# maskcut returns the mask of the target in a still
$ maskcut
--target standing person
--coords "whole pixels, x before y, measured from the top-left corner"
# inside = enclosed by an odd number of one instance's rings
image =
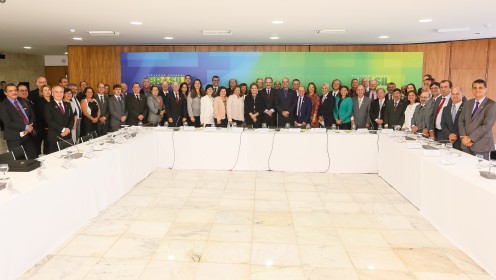
[[[74,120],[73,126],[69,129],[71,129],[71,139],[75,145],[77,143],[77,139],[75,135],[77,122],[78,121],[78,117],[75,112],[72,106],[71,101],[73,94],[72,96],[72,92],[70,88],[64,88],[63,101],[68,104],[69,104]]]
[[[53,100],[44,105],[44,115],[48,128],[47,135],[48,153],[52,153],[58,151],[57,143],[60,138],[66,141],[71,140],[71,130],[74,125],[74,115],[70,103],[63,101],[64,92],[64,88],[58,85],[57,85],[52,88],[52,92]]]
[[[244,121],[244,101],[245,97],[241,93],[241,88],[237,85],[232,92],[231,96],[228,97],[227,102],[226,111],[227,109],[227,116],[229,124],[233,125],[234,122],[238,127],[242,125]]]
[[[370,100],[365,94],[365,90],[363,86],[359,85],[356,92],[356,96],[352,98],[353,102],[353,108],[351,120],[352,125],[355,124],[357,128],[369,128],[370,124],[370,117],[369,113],[370,107]]]
[[[310,98],[306,96],[306,92],[304,86],[300,86],[298,90],[298,96],[296,110],[296,114],[294,122],[294,126],[301,126],[305,127],[308,124],[310,124],[310,120],[312,111],[312,106]]]
[[[274,106],[277,111],[277,127],[284,127],[286,123],[293,124],[295,117],[295,110],[297,105],[296,100],[297,102],[297,95],[293,91],[293,90],[289,88],[289,79],[286,77],[282,79],[282,87],[279,91],[274,89],[273,97]],[[264,89],[267,93],[268,88]]]
[[[246,126],[253,126],[253,128],[261,128],[261,118],[265,109],[265,105],[264,98],[259,94],[258,87],[256,83],[252,83],[250,86],[250,93],[246,95],[244,104],[245,122]]]
[[[180,86],[178,82],[173,82],[172,86],[173,92],[168,94],[165,102],[166,106],[166,110],[168,119],[168,127],[176,127],[180,126],[187,121],[187,105],[186,96],[180,92]]]
[[[372,125],[372,129],[376,131],[379,127],[379,125],[383,126],[385,109],[386,107],[385,91],[382,87],[377,90],[377,97],[378,98],[373,101],[371,101],[370,111],[369,112],[370,118]]]
[[[411,123],[412,133],[421,133],[425,137],[429,137],[429,131],[428,131],[430,115],[433,108],[428,105],[434,103],[429,98],[430,92],[425,91],[420,94],[420,105],[416,107]]]
[[[97,86],[97,95],[93,98],[95,98],[100,110],[100,115],[99,120],[97,124],[97,132],[98,136],[102,136],[106,134],[107,134],[107,129],[108,124],[107,120],[109,116],[108,105],[108,100],[109,96],[105,93],[106,91],[106,86],[104,83],[100,82]]]
[[[201,99],[205,94],[205,93],[202,87],[201,80],[197,79],[193,82],[193,85],[187,98],[187,109],[189,118],[188,121],[190,126],[200,127],[201,123],[200,121],[201,107]]]
[[[151,95],[147,98],[147,103],[149,111],[148,114],[148,123],[152,123],[154,125],[158,125],[160,124],[165,113],[165,106],[161,96],[159,96],[159,91],[158,86],[154,85],[150,87],[150,91]]]
[[[23,147],[26,153],[28,159],[33,159],[37,158],[38,154],[33,141],[32,136],[36,119],[35,113],[27,103],[27,101],[19,99],[17,89],[14,84],[6,84],[4,87],[4,93],[6,97],[0,104],[0,117],[5,123],[3,136],[7,143],[8,150],[11,150],[19,146]]]
[[[412,90],[408,92],[407,93],[407,105],[403,115],[405,115],[404,122],[402,126],[402,130],[406,130],[411,128],[413,116],[417,106],[419,105],[418,100],[418,98],[416,94],[416,91]]]
[[[145,99],[151,95],[150,90],[151,84],[149,79],[148,78],[144,78],[142,81],[142,86],[144,87],[140,90],[140,94],[144,94],[145,95]]]
[[[401,98],[402,94],[400,89],[397,88],[393,90],[393,99],[386,103],[386,110],[384,120],[384,124],[385,122],[384,128],[393,128],[396,126],[402,126],[404,122],[405,118],[404,110],[406,109],[406,104]]]
[[[331,127],[333,123],[334,125],[335,123],[334,115],[335,101],[335,97],[330,94],[329,89],[329,84],[327,83],[323,83],[322,86],[322,96],[320,101],[321,107],[320,105],[318,113],[319,117],[319,121],[322,125],[323,122],[323,127]]]
[[[133,93],[126,96],[125,101],[126,105],[126,109],[128,113],[128,117],[126,121],[128,125],[132,125],[137,126],[140,122],[143,124],[147,121],[148,109],[145,93],[140,93],[140,84],[135,81],[132,85],[132,89]]]
[[[219,90],[220,79],[219,76],[215,75],[212,78],[212,89],[213,91],[212,96],[214,97],[218,96]]]
[[[215,126],[220,127],[227,127],[227,116],[226,112],[227,102],[227,91],[225,87],[220,87],[219,92],[219,96],[215,97],[215,98],[213,102],[213,110],[214,116]]]
[[[48,148],[47,135],[48,127],[45,118],[44,113],[44,109],[45,105],[51,101],[52,97],[51,91],[51,87],[47,85],[42,85],[40,88],[40,97],[37,102],[35,107],[36,109],[35,113],[37,122],[36,126],[37,130],[36,132],[40,140],[40,154],[41,152],[41,144],[43,147],[43,154],[47,155],[49,151]]]
[[[356,94],[356,90],[359,84],[359,83],[358,79],[355,78],[351,80],[351,85],[349,86],[351,86],[349,94],[352,99]]]
[[[320,100],[315,83],[311,82],[308,84],[307,91],[307,95],[311,101],[312,107],[310,118],[311,128],[316,128],[320,127],[318,116],[318,113],[320,105]]]
[[[37,88],[29,92],[28,97],[35,105],[36,106],[41,97],[41,87],[45,85],[47,85],[47,80],[45,77],[41,76],[38,76],[36,80],[36,84]]]
[[[109,132],[113,132],[119,130],[126,122],[128,115],[126,108],[125,101],[121,91],[122,89],[118,83],[113,86],[113,96],[109,100]]]
[[[80,102],[77,98],[78,90],[77,84],[69,83],[68,86],[70,88],[71,92],[71,98],[69,102],[71,105],[75,118],[75,127],[71,132],[72,138],[75,144],[77,141],[80,137],[80,132],[82,113]]]
[[[83,92],[85,98],[81,102],[81,107],[83,114],[81,125],[81,135],[85,135],[90,134],[97,131],[97,124],[99,120],[100,116],[100,110],[97,101],[93,98],[94,92],[92,87],[86,87]]]
[[[202,126],[210,126],[214,124],[213,107],[213,100],[214,102],[213,93],[213,86],[211,85],[207,85],[206,88],[206,95],[202,97],[201,98],[201,104],[200,121]]]
[[[271,77],[266,77],[265,80],[265,88],[264,88],[260,90],[260,94],[265,98],[266,108],[264,112],[263,118],[262,122],[266,123],[268,127],[269,126],[276,126],[276,119],[274,99],[276,92],[272,87],[272,81],[273,81]]]
[[[492,128],[496,121],[496,105],[495,101],[487,97],[487,82],[479,78],[472,83],[472,92],[475,98],[467,101],[463,107],[460,117],[459,124],[459,130],[463,151],[473,155],[482,154],[487,161],[491,152],[495,150]]]
[[[459,125],[458,125],[461,112],[463,108],[465,102],[463,98],[462,90],[458,87],[453,87],[451,94],[451,99],[443,112],[441,123],[442,130],[448,135],[448,139],[455,149],[461,150],[461,145],[459,129]]]
[[[352,98],[348,96],[349,91],[347,86],[342,86],[339,92],[339,95],[336,96],[336,106],[334,112],[334,117],[336,121],[337,127],[338,129],[342,129],[347,130],[351,129],[351,117],[353,109],[353,103]]]

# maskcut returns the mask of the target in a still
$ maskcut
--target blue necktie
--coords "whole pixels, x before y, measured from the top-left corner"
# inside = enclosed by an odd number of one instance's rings
[[[479,107],[479,103],[480,105],[479,101],[476,101],[476,105],[473,112],[472,113],[471,118],[473,118],[473,117],[477,111]]]

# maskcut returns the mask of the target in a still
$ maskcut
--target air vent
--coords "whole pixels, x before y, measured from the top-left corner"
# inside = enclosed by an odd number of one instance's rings
[[[202,33],[203,35],[214,36],[223,36],[232,35],[232,34],[231,30],[203,30]]]
[[[316,34],[320,35],[329,34],[344,34],[346,33],[346,29],[337,29],[333,30],[315,30]]]
[[[88,31],[88,34],[92,36],[119,36],[119,32],[111,31]]]

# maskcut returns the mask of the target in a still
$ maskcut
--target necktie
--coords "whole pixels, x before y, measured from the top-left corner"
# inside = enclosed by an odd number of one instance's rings
[[[139,95],[135,94],[136,99],[139,100],[140,100],[140,99]]]
[[[472,113],[471,118],[473,118],[473,117],[479,108],[479,103],[480,105],[479,101],[476,101],[476,105],[473,112]]]
[[[62,102],[61,102],[59,103],[58,104],[59,108],[62,113],[62,114],[66,114],[65,113],[64,107]]]
[[[81,116],[81,108],[79,102],[76,98],[73,97],[75,103],[76,103],[77,112],[79,119]]]
[[[117,96],[118,101],[121,102],[121,100],[120,96]]]
[[[179,98],[177,93],[175,93],[176,105],[179,101]]]
[[[287,97],[287,90],[284,90],[284,95],[286,99]]]
[[[18,104],[17,99],[14,102],[14,104],[17,110],[21,115],[23,119],[25,125],[29,125],[27,124],[29,123],[27,118],[26,116],[21,110]]]
[[[456,113],[456,106],[457,105],[453,104],[451,110],[452,120],[453,124],[455,123]]]
[[[103,104],[104,103],[103,96],[99,96],[100,98],[100,102]]]
[[[378,117],[380,120],[381,112],[382,108],[383,100],[380,100],[379,103],[379,113]]]
[[[327,97],[327,95],[325,95],[322,100],[322,103],[324,103]]]
[[[394,103],[394,111],[396,111],[398,103],[396,100]]]
[[[267,94],[270,99],[270,89],[267,89]]]
[[[370,94],[370,98],[372,102],[375,98],[375,92],[371,92]]]
[[[359,110],[361,107],[362,103],[362,99],[360,99],[358,100],[359,104],[358,103],[359,106]]]
[[[440,111],[443,107],[445,100],[445,98],[443,97],[441,102],[437,109],[434,119],[434,125],[436,124],[436,120],[438,115]]]
[[[298,105],[297,109],[297,113],[298,117],[301,117],[301,111],[302,97],[299,97]]]

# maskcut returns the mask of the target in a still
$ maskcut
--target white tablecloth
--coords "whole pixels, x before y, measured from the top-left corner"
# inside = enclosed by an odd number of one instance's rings
[[[96,216],[130,190],[136,184],[157,168],[157,148],[155,135],[151,132],[145,132],[123,144],[115,144],[112,150],[105,150],[94,153],[97,157],[93,159],[83,158],[72,161],[74,168],[66,169],[61,167],[63,160],[58,158],[58,153],[47,156],[46,163],[47,168],[44,172],[47,180],[41,180],[37,175],[37,170],[27,173],[9,173],[14,189],[0,191],[0,279],[14,279],[30,268],[70,237],[83,225]],[[81,145],[81,150],[87,149],[86,145]]]

